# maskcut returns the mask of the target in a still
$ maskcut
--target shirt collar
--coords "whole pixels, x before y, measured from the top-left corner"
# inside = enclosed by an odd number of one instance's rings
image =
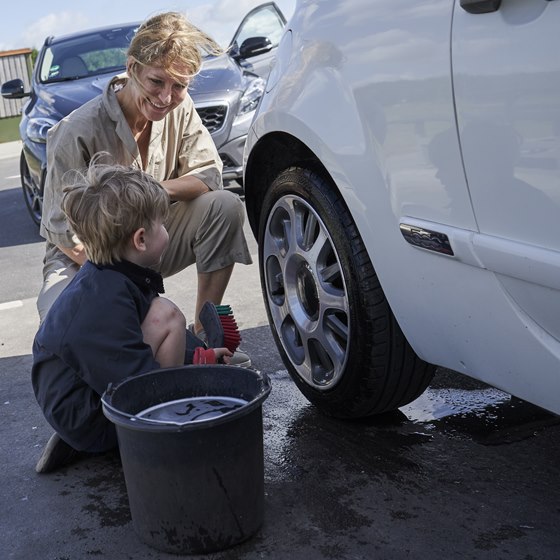
[[[159,293],[164,293],[163,278],[159,273],[152,269],[138,265],[127,260],[123,260],[113,263],[115,264],[95,265],[101,270],[106,269],[113,270],[121,273],[126,276],[143,291],[151,291]]]

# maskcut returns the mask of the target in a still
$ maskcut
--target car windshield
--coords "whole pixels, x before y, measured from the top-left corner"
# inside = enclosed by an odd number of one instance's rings
[[[108,73],[118,73],[125,70],[126,64],[126,55],[129,44],[138,28],[138,25],[129,25],[106,30],[86,33],[80,36],[54,42],[44,48],[40,63],[39,80],[43,83],[49,83],[76,79]]]

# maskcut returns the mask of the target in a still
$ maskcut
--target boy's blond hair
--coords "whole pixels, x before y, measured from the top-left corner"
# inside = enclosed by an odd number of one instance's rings
[[[137,168],[99,163],[102,154],[98,154],[92,161],[85,173],[73,172],[73,183],[64,189],[63,208],[73,231],[84,246],[86,257],[92,262],[100,265],[111,264],[122,259],[134,233],[140,228],[151,229],[156,221],[163,221],[167,218],[169,210],[169,196],[160,184],[151,177]]]
[[[165,12],[153,16],[146,20],[140,27],[132,40],[127,53],[132,60],[142,66],[154,66],[162,69],[179,82],[194,76],[199,72],[202,62],[204,53],[215,55],[221,54],[223,50],[214,40],[187,20],[185,16],[178,12]],[[179,75],[176,70],[177,66],[182,66],[188,68],[188,75]],[[129,76],[136,80],[136,67],[133,63],[129,68]]]

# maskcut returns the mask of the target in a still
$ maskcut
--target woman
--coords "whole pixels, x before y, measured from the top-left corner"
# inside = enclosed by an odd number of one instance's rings
[[[239,197],[223,188],[221,176],[222,164],[211,136],[199,118],[187,90],[190,81],[200,70],[203,51],[218,55],[220,48],[215,42],[187,21],[181,13],[167,12],[152,17],[142,24],[128,48],[127,74],[114,77],[102,94],[77,109],[50,130],[47,141],[47,166],[41,234],[47,241],[43,272],[44,282],[37,302],[40,318],[44,319],[52,303],[85,261],[83,246],[72,233],[62,210],[62,196],[65,172],[74,169],[85,169],[96,152],[110,152],[115,163],[136,166],[154,177],[169,194],[172,201],[167,227],[171,241],[158,270],[165,278],[196,262],[198,286],[194,330],[198,334],[202,327],[197,316],[205,300],[220,304],[235,263],[248,264],[252,262],[243,231],[244,209]],[[247,356],[237,355],[234,362],[249,365]]]

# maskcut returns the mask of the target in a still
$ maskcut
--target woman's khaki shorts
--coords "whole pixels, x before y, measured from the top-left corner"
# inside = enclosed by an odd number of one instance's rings
[[[163,256],[159,271],[166,278],[196,263],[198,273],[206,273],[222,269],[236,263],[251,265],[252,261],[243,230],[245,212],[243,204],[238,195],[226,190],[209,191],[192,201],[172,203],[166,226],[169,233],[169,244]],[[55,247],[48,243],[43,272],[44,282],[38,298],[37,305],[41,321],[43,320],[54,301],[80,268]]]

